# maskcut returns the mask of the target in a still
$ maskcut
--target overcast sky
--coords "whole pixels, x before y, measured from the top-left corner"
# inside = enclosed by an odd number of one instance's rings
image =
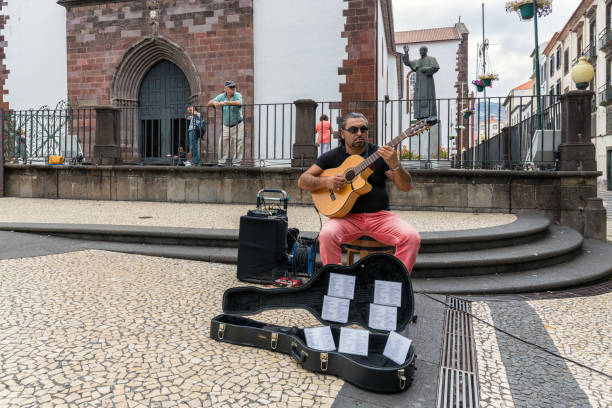
[[[492,70],[500,75],[500,81],[495,82],[492,89],[487,91],[487,96],[506,96],[511,89],[529,80],[531,73],[531,60],[530,55],[535,45],[533,20],[521,21],[516,13],[505,13],[505,0],[484,0],[485,26],[485,36],[489,41],[489,54]],[[402,31],[453,26],[460,19],[469,29],[469,81],[475,78],[477,51],[477,44],[482,44],[482,0],[393,0],[395,31]],[[581,0],[553,0],[553,12],[547,16],[538,19],[538,34],[540,43],[548,41],[556,31],[560,31],[579,4]]]

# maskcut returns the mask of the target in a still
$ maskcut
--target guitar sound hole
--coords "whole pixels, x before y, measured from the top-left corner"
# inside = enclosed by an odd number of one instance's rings
[[[355,176],[355,172],[353,169],[348,169],[344,175],[347,182],[351,182],[353,180]]]

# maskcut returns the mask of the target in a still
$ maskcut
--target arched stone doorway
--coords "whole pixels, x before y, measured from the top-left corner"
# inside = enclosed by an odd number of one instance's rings
[[[110,100],[112,105],[121,109],[121,148],[124,161],[152,160],[153,157],[164,157],[174,151],[172,142],[164,148],[162,143],[158,144],[155,151],[153,140],[146,147],[140,144],[145,141],[146,137],[142,136],[140,111],[141,107],[140,96],[141,86],[149,73],[155,74],[153,70],[159,64],[163,62],[171,63],[182,73],[181,82],[186,78],[189,91],[187,97],[190,104],[197,105],[201,102],[202,88],[200,75],[193,62],[184,49],[176,43],[161,36],[157,36],[141,40],[128,49],[119,62],[114,74],[110,90]],[[144,120],[153,119],[153,107],[144,113]],[[149,123],[155,133],[155,125],[161,130],[161,115],[159,121]],[[179,116],[184,117],[184,107],[183,110]],[[146,88],[153,92],[148,84]],[[187,144],[182,145],[187,151]]]
[[[139,129],[140,133],[139,140],[141,158],[146,161],[169,160],[170,156],[177,154],[179,146],[188,151],[186,131],[187,122],[185,118],[185,112],[188,105],[191,93],[189,83],[185,75],[179,67],[167,60],[162,60],[152,67],[146,74],[140,85],[138,96],[139,116]]]

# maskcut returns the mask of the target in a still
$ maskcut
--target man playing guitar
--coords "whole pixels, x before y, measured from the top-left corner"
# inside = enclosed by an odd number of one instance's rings
[[[407,192],[411,189],[411,176],[400,164],[396,151],[390,146],[379,147],[367,142],[368,120],[362,113],[348,113],[343,118],[341,130],[342,145],[320,156],[312,166],[301,175],[298,181],[299,188],[311,192],[327,188],[331,194],[345,187],[347,181],[344,175],[321,176],[324,170],[341,166],[350,155],[360,155],[366,158],[378,150],[380,156],[374,163],[374,172],[367,180],[372,186],[371,191],[358,197],[349,213],[341,218],[331,218],[323,227],[319,235],[320,251],[323,264],[341,264],[341,244],[349,242],[365,235],[369,236],[380,242],[396,247],[395,256],[402,261],[411,274],[420,246],[420,236],[414,228],[394,214],[389,211],[389,197],[386,185],[386,178],[390,179],[399,190]]]

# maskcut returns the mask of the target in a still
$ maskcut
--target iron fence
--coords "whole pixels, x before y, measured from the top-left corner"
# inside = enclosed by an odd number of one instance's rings
[[[2,118],[4,150],[4,155],[7,162],[12,163],[35,164],[47,164],[49,156],[56,155],[64,157],[67,162],[78,163],[91,161],[95,137],[95,108],[72,108],[64,108],[10,111],[4,112]]]
[[[531,96],[497,97],[442,98],[430,101],[440,121],[429,130],[401,141],[397,149],[403,164],[409,168],[554,168],[560,141],[561,113],[557,95],[546,95],[541,97],[543,109],[540,117],[535,113],[536,98]],[[224,127],[222,109],[203,106],[197,108],[207,126],[200,128],[199,142],[203,164],[239,164],[249,166],[289,166],[293,155],[293,147],[296,142],[296,111],[294,103],[243,104],[241,129],[237,138],[223,141]],[[4,112],[4,156],[9,162],[46,163],[48,155],[62,155],[70,162],[92,162],[96,129],[95,108],[63,108]],[[188,129],[189,124],[184,105],[157,107],[123,107],[119,109],[118,126],[120,149],[123,163],[176,165],[183,152],[189,151]],[[414,100],[386,100],[335,102],[318,101],[315,113],[317,123],[325,114],[331,125],[330,139],[321,141],[333,148],[340,144],[339,134],[341,118],[347,112],[361,112],[369,119],[369,141],[379,145],[388,143],[401,133],[407,131],[416,120]],[[236,157],[241,145],[245,147],[243,157]],[[317,141],[317,135],[313,133],[311,141]],[[319,146],[318,154],[322,152],[323,146]]]

